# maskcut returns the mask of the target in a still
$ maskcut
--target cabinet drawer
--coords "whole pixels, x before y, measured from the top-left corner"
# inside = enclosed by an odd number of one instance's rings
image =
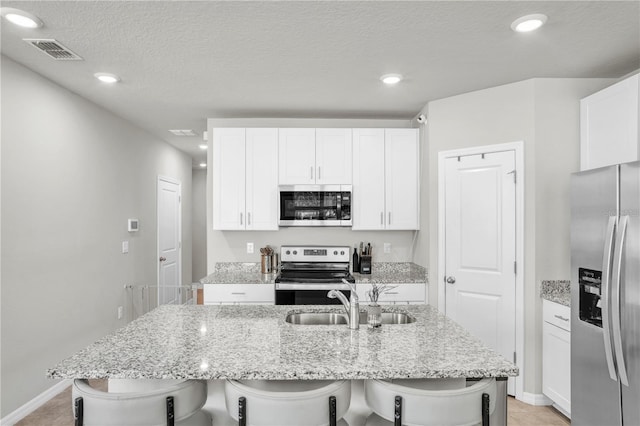
[[[543,300],[543,320],[548,323],[554,325],[567,331],[571,331],[571,310],[569,307],[556,303],[545,300]]]
[[[392,285],[396,285],[396,287],[380,295],[378,301],[380,303],[410,302],[425,303],[425,294],[426,284],[422,283],[417,283],[415,284],[389,284]],[[362,302],[370,302],[367,293],[371,288],[370,284],[358,284],[358,294]]]
[[[275,290],[274,285],[266,284],[204,284],[204,304],[219,303],[252,303],[275,304]]]

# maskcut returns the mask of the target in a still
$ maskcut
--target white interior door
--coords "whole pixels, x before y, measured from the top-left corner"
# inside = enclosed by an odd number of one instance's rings
[[[180,212],[181,194],[181,182],[159,176],[157,191],[158,237],[158,305],[180,303],[178,290],[181,283],[181,216]]]
[[[515,335],[516,313],[515,307],[516,277],[516,239],[515,216],[516,210],[515,187],[515,151],[505,151],[484,154],[447,158],[445,164],[445,313],[507,359],[515,361]],[[514,393],[513,383],[509,383],[510,393]]]

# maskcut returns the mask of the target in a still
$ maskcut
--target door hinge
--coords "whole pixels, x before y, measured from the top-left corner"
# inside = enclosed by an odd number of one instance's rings
[[[517,274],[517,263],[518,262],[514,261],[514,274]]]
[[[514,350],[513,355],[513,363],[516,364],[517,360],[517,354]]]

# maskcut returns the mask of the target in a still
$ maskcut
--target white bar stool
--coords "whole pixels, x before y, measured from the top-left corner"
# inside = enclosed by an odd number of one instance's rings
[[[161,380],[152,380],[137,382],[133,380],[124,380],[114,387],[119,388],[120,392],[105,392],[91,387],[87,380],[75,379],[72,386],[72,396],[75,426],[123,426],[149,426],[153,425],[182,426],[211,426],[212,420],[208,413],[201,410],[207,399],[207,381],[195,380],[172,380],[165,383]],[[114,388],[110,382],[110,388]]]
[[[496,383],[495,378],[484,378],[468,386],[465,379],[397,379],[388,381],[384,380],[365,380],[365,400],[374,413],[368,417],[365,426],[384,426],[388,425],[401,426],[465,426],[478,425],[489,426],[489,415],[494,412],[496,399]]]
[[[225,385],[225,399],[227,410],[231,417],[239,422],[239,426],[324,426],[349,425],[342,418],[349,409],[351,394],[351,383],[347,380],[334,381],[320,380],[291,380],[275,381],[268,380],[244,381],[226,380]]]

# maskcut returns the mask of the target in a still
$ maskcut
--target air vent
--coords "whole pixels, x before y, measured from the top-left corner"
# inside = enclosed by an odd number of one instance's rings
[[[189,129],[174,129],[168,131],[170,132],[176,136],[195,136],[197,135],[193,130]]]
[[[61,44],[61,43],[54,39],[22,39],[34,47],[56,60],[60,60],[64,61],[71,60],[84,60],[82,58]]]

